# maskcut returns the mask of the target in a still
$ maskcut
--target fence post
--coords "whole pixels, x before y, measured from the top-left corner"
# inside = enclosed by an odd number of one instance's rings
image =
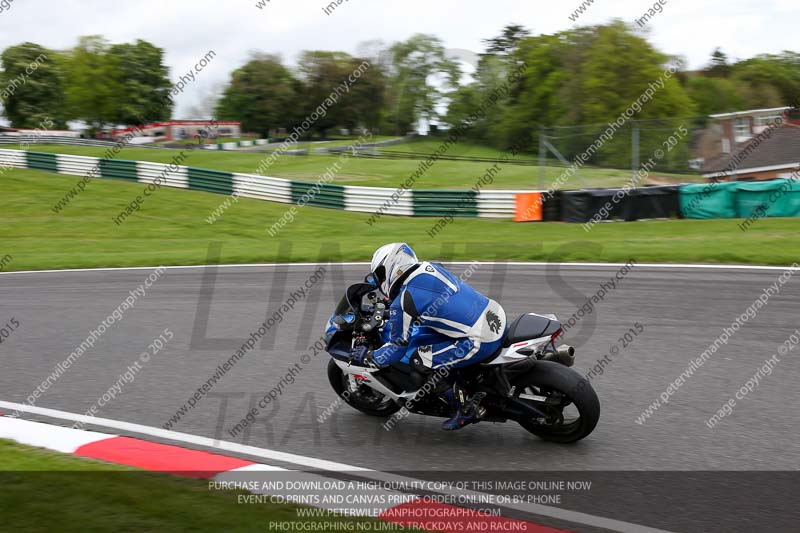
[[[546,148],[544,140],[545,132],[544,126],[540,124],[539,145],[539,165],[540,169],[539,176],[539,189],[544,191],[544,184],[546,176]]]
[[[640,161],[640,132],[638,122],[632,119],[632,181],[634,188],[638,188],[637,177],[637,172],[639,171]]]

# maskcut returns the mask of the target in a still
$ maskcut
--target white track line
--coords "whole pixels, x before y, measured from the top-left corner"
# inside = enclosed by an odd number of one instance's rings
[[[333,511],[341,510],[344,501],[348,514],[378,518],[380,514],[397,506],[418,500],[418,495],[388,490],[347,486],[345,490],[336,485],[334,494],[338,497],[326,501],[325,497],[332,491],[320,489],[333,478],[311,473],[291,471],[284,468],[258,463],[218,472],[212,479],[216,481],[252,481],[257,483],[257,487],[250,487],[248,492],[280,497],[284,501],[300,503],[309,502],[308,495],[314,496],[312,506]],[[2,415],[0,419],[0,438],[10,439],[23,444],[74,455],[84,446],[105,441],[113,441],[118,435],[71,428]],[[305,487],[291,488],[266,488],[258,481],[270,481],[275,479],[308,483]],[[124,457],[110,461],[120,464],[131,465]],[[356,494],[352,504],[347,502],[345,497]],[[150,442],[143,439],[133,439],[142,442]],[[192,449],[184,446],[184,450]]]
[[[287,266],[298,267],[311,267],[331,264],[331,262],[296,262],[291,263],[222,264],[216,265],[177,265],[165,266],[117,267],[74,269],[32,270],[22,271],[0,271],[0,275],[54,273],[123,271],[130,270],[151,270],[156,268],[175,269],[193,269],[209,267],[228,268],[257,268]],[[782,266],[752,265],[685,264],[656,263],[637,263],[635,267],[671,269],[747,270],[784,271],[788,269],[800,271],[800,267],[792,265]],[[468,265],[472,264],[487,265],[526,266],[534,267],[545,266],[576,267],[619,267],[624,266],[628,263],[576,262],[543,262],[463,261],[445,261],[445,263],[453,265]],[[368,266],[369,262],[342,262],[333,264],[346,266]]]
[[[26,445],[53,450],[63,453],[71,454],[81,447],[90,444],[116,437],[117,435],[77,429],[35,422],[3,415],[0,419],[0,438],[7,438]]]
[[[311,458],[293,454],[243,445],[235,443],[147,426],[104,418],[94,417],[61,411],[52,409],[0,401],[0,407],[21,412],[27,412],[64,420],[108,428],[202,446],[294,464],[311,468],[332,471],[355,471],[368,470],[357,467],[329,461]]]
[[[420,486],[420,480],[340,463],[225,441],[110,419],[93,417],[46,408],[3,401],[0,401],[0,408],[36,414],[52,418],[77,422],[148,436],[283,462],[316,469],[334,472],[347,472],[376,481],[391,483],[402,483],[408,486]],[[536,515],[549,517],[574,523],[628,533],[668,533],[666,531],[580,512],[532,503],[507,503],[501,507]],[[454,490],[430,491],[469,499],[477,504],[488,502],[488,494],[474,491]]]

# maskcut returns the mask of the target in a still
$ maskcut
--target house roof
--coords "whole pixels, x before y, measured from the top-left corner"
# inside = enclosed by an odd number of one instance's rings
[[[718,114],[713,114],[708,116],[715,119],[730,118],[755,115],[765,113],[779,113],[787,111],[792,109],[792,107],[786,107],[770,108],[749,110]]]
[[[773,129],[771,135],[760,134],[745,142],[738,144],[734,154],[723,154],[707,160],[702,166],[701,173],[706,177],[715,177],[719,173],[738,174],[769,169],[794,168],[800,167],[800,126],[792,124],[784,124]]]

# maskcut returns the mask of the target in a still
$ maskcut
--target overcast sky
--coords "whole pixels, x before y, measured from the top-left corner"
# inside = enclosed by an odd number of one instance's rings
[[[173,81],[189,69],[210,49],[218,55],[177,100],[176,118],[184,118],[188,110],[216,86],[227,81],[230,72],[245,62],[251,50],[281,54],[288,63],[295,62],[300,51],[308,49],[355,51],[359,42],[376,39],[391,42],[404,39],[415,33],[433,33],[442,39],[447,47],[481,51],[481,39],[493,37],[508,23],[522,23],[536,34],[552,33],[580,25],[603,23],[615,18],[631,22],[643,15],[654,3],[648,0],[597,0],[574,22],[569,18],[582,0],[538,1],[520,0],[346,0],[329,15],[322,10],[332,0],[269,0],[262,10],[255,6],[260,0],[14,0],[0,15],[0,49],[29,40],[57,50],[71,47],[81,35],[102,34],[112,42],[130,42],[139,37],[165,49]],[[685,57],[693,69],[704,65],[715,46],[720,46],[731,58],[746,58],[761,53],[775,53],[788,49],[799,50],[800,1],[796,0],[666,0],[663,11],[647,24],[648,38],[662,52]]]

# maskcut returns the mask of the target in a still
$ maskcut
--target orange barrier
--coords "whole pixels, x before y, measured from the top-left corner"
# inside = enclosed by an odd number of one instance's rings
[[[542,213],[543,211],[542,206],[543,202],[542,197],[542,193],[537,192],[531,193],[517,193],[515,196],[515,213],[514,222],[521,222],[541,221],[543,217]]]

